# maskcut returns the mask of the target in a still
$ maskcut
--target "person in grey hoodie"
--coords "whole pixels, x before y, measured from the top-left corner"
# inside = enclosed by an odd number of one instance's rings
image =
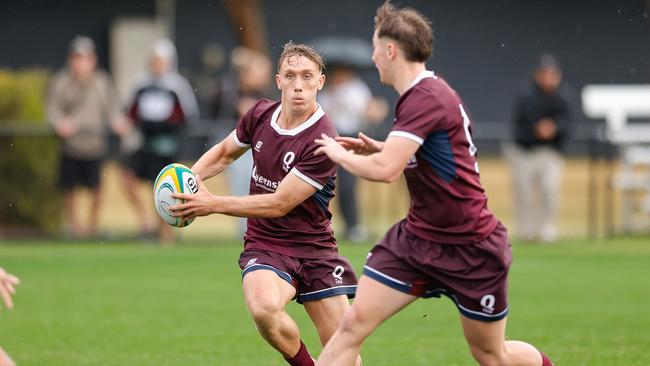
[[[177,72],[178,65],[176,49],[173,43],[167,39],[160,39],[153,44],[148,74],[136,84],[128,109],[127,114],[142,137],[141,147],[126,160],[125,184],[130,200],[137,212],[146,212],[137,187],[139,180],[152,184],[163,167],[178,160],[181,143],[181,134],[187,124],[197,120],[198,116],[198,105],[192,88],[187,80]],[[161,242],[169,242],[175,239],[169,226],[158,220],[159,224],[158,237]],[[151,232],[149,218],[145,215],[138,215],[141,234],[145,235]]]

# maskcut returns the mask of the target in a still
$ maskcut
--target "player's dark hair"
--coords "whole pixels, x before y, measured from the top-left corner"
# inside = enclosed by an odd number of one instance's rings
[[[306,57],[315,63],[318,67],[321,72],[325,69],[325,61],[321,55],[311,46],[306,44],[297,43],[293,43],[293,41],[289,41],[283,45],[283,51],[280,56],[278,62],[277,68],[279,73],[281,66],[285,59],[294,56],[302,56]]]
[[[388,0],[378,8],[374,21],[374,25],[378,37],[386,37],[396,41],[405,54],[406,61],[417,62],[424,62],[431,56],[433,49],[433,33],[430,20],[413,8],[405,8],[399,9],[395,7]]]

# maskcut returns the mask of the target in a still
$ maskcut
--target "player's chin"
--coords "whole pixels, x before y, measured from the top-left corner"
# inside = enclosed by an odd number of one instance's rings
[[[293,113],[298,114],[304,113],[307,109],[307,104],[303,101],[298,101],[292,100],[291,105],[290,103],[291,107]]]

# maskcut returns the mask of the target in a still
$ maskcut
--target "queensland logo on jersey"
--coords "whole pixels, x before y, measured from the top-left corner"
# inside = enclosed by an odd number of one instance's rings
[[[273,192],[277,189],[279,185],[279,181],[273,181],[257,173],[257,168],[258,167],[254,166],[251,174],[251,178],[255,183],[256,186],[271,192]]]
[[[290,151],[284,155],[283,162],[283,169],[286,173],[287,172],[289,171],[291,167],[290,168],[291,162],[292,164],[295,159],[295,153]]]
[[[338,267],[337,265],[332,273],[333,278],[334,277],[336,285],[337,284],[342,284],[343,281],[342,276],[343,275],[345,271],[344,267],[343,267],[339,265]]]
[[[408,169],[412,169],[417,167],[418,166],[417,159],[415,155],[413,155],[409,160],[407,163],[406,168]]]
[[[263,142],[258,140],[254,148],[256,150],[254,151],[260,152]]]
[[[495,300],[495,296],[490,294],[482,297],[483,298],[479,301],[482,307],[483,312],[490,314],[494,313]]]

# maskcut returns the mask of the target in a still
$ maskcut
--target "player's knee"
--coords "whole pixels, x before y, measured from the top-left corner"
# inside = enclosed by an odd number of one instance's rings
[[[482,366],[501,366],[505,364],[504,359],[504,353],[494,350],[487,349],[475,346],[471,346],[471,352],[475,360]]]
[[[264,301],[252,301],[248,303],[249,311],[255,323],[261,326],[272,324],[274,320],[282,311],[282,307],[272,302]]]
[[[340,330],[344,333],[355,338],[365,338],[369,332],[366,330],[368,327],[368,321],[364,315],[352,306],[347,312],[343,318],[341,323]]]

